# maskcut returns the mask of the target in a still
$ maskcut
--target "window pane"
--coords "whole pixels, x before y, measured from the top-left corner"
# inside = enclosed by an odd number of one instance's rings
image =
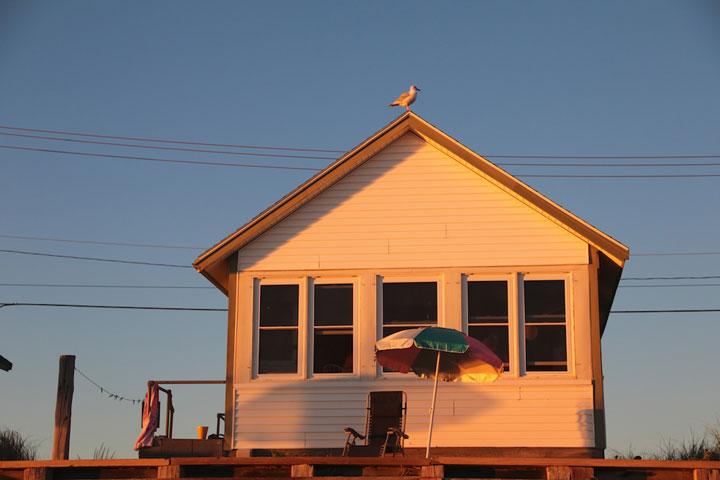
[[[479,340],[493,351],[503,362],[505,371],[509,371],[509,339],[507,326],[493,326],[484,325],[480,326],[469,326],[468,331],[468,335]]]
[[[567,360],[566,331],[564,325],[526,325],[525,329],[526,345],[526,367],[527,371],[567,371]]]
[[[274,326],[298,326],[298,305],[299,285],[261,285],[260,296],[260,302],[259,323],[261,327]]]
[[[265,330],[261,329],[259,332],[259,356],[258,373],[262,374],[269,373],[297,373],[298,367],[298,334],[297,329],[281,329]]]
[[[540,281],[524,281],[525,305],[525,323],[550,323],[565,322],[565,285],[563,280],[544,280]]]
[[[314,289],[314,326],[338,326],[345,325],[349,326],[353,325],[353,284],[317,284]]]
[[[353,373],[353,284],[316,284],[314,290],[314,332],[313,336],[314,346],[313,372],[317,374],[328,373]]]
[[[506,281],[470,281],[468,284],[468,324],[481,323],[508,323],[508,290]]]
[[[383,324],[388,325],[396,325],[400,324],[413,325],[437,324],[437,282],[415,282],[413,283],[383,283]]]
[[[352,329],[330,329],[316,328],[314,335],[314,365],[313,369],[314,373],[353,373],[353,340]]]

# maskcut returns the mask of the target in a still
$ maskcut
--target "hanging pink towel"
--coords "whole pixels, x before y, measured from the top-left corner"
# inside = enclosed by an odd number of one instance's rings
[[[134,450],[138,450],[143,447],[147,447],[152,446],[155,431],[159,426],[159,394],[158,385],[154,383],[149,387],[145,400],[142,416],[142,430],[135,444]]]

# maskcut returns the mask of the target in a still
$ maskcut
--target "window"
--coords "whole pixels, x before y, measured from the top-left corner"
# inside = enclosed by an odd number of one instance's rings
[[[566,309],[565,280],[524,280],[525,344],[526,371],[567,371]]]
[[[399,282],[397,283],[383,283],[382,305],[383,337],[404,329],[415,328],[437,324],[438,315],[437,282]]]
[[[314,296],[313,301],[313,336],[314,346],[313,373],[317,374],[330,373],[353,373],[353,321],[354,317],[353,298],[353,284],[315,284],[313,291]]]
[[[468,335],[481,341],[502,359],[505,371],[509,371],[509,332],[508,309],[508,285],[506,281],[468,281],[467,285],[468,319]]]
[[[279,373],[298,373],[298,314],[299,284],[290,285],[260,285],[259,314],[258,324],[259,332],[258,357],[258,374]]]

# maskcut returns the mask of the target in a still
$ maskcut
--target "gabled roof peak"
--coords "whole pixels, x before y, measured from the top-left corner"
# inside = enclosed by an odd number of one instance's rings
[[[604,253],[621,267],[629,255],[628,248],[558,205],[426,121],[412,111],[406,111],[350,151],[292,191],[237,230],[198,257],[192,265],[223,291],[227,291],[227,258],[350,173],[381,150],[408,132],[412,133],[468,167],[499,188],[523,202],[563,228]]]

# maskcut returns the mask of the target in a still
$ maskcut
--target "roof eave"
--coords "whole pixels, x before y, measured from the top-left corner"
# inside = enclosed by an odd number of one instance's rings
[[[410,131],[445,151],[509,193],[574,235],[602,251],[621,267],[629,257],[629,248],[558,205],[443,132],[411,112],[405,112],[369,138],[259,214],[239,229],[199,256],[193,263],[194,268],[227,294],[227,287],[216,275],[219,271],[211,272],[212,266],[221,262],[324,191],[402,135]]]

